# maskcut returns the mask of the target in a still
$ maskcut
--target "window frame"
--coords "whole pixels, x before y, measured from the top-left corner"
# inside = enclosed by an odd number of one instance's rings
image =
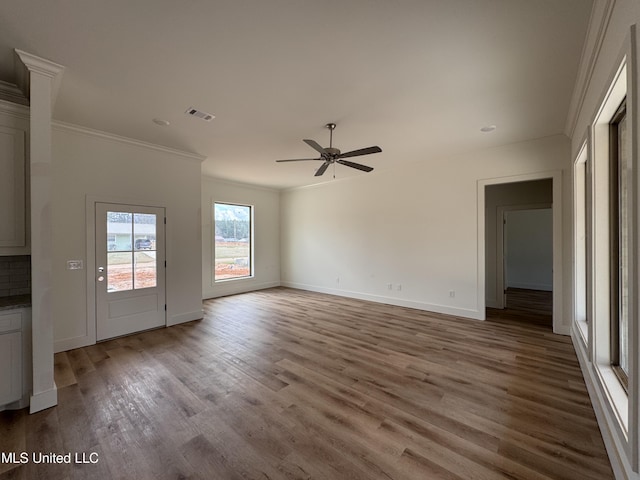
[[[254,278],[255,263],[254,246],[254,215],[255,209],[254,205],[234,202],[222,201],[213,200],[212,205],[212,261],[212,285],[223,283]],[[216,205],[224,205],[236,207],[249,208],[249,230],[247,238],[248,242],[248,263],[249,273],[246,275],[222,278],[216,278],[216,266],[217,262],[216,249]]]
[[[621,298],[625,293],[621,291],[621,277],[623,270],[620,265],[621,245],[625,232],[621,231],[622,225],[622,216],[629,216],[629,205],[625,203],[622,197],[622,182],[628,182],[628,178],[622,178],[621,157],[622,148],[620,147],[621,137],[619,130],[619,124],[627,119],[627,100],[626,95],[611,119],[609,126],[609,165],[610,171],[609,175],[610,241],[610,358],[613,370],[624,389],[628,394],[629,382],[628,374],[622,366],[621,357]],[[629,339],[628,331],[630,319],[627,317],[627,343]],[[627,346],[627,355],[626,364],[629,365],[629,347]],[[627,295],[629,295],[629,282],[627,278]],[[629,274],[627,265],[627,275]],[[627,232],[627,236],[631,233]]]

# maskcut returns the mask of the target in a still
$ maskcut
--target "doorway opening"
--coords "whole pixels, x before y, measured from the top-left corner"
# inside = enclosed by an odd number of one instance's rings
[[[483,228],[479,229],[480,260],[479,301],[486,317],[505,316],[515,319],[525,319],[547,325],[556,333],[568,334],[568,329],[562,324],[561,269],[561,199],[560,172],[549,172],[539,174],[484,180],[479,182],[479,219]]]

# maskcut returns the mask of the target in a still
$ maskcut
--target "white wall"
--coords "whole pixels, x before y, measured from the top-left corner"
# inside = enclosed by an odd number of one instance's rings
[[[209,177],[203,177],[201,201],[202,207],[202,298],[211,298],[265,288],[280,286],[280,192],[275,190],[229,182]],[[213,282],[213,206],[215,202],[231,203],[254,206],[254,216],[254,268],[253,277],[219,282]]]
[[[202,317],[201,275],[200,184],[201,175],[200,160],[193,156],[83,129],[56,124],[53,131],[53,275],[55,279],[53,301],[55,347],[57,351],[94,343],[91,306],[87,299],[91,279],[87,278],[92,245],[87,245],[87,225],[85,213],[87,196],[136,204],[149,204],[165,207],[167,216],[166,237],[167,280],[166,285],[167,307],[167,321],[169,325]],[[79,259],[85,262],[85,270],[66,270],[66,260]]]
[[[506,287],[552,291],[553,250],[552,233],[552,209],[517,210],[506,212],[505,249]]]
[[[566,169],[569,164],[569,140],[562,135],[470,153],[453,158],[429,159],[401,170],[377,171],[343,180],[331,181],[315,186],[285,191],[282,195],[282,279],[284,285],[475,318],[484,318],[484,298],[479,299],[480,283],[477,198],[478,180]]]

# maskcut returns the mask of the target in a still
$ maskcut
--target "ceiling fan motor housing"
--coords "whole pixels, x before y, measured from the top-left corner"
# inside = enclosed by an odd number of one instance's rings
[[[326,148],[325,149],[325,150],[327,154],[327,160],[335,160],[340,155],[341,151],[338,149],[330,147]]]

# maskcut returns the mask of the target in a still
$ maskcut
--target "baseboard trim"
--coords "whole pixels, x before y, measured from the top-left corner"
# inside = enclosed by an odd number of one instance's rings
[[[97,339],[91,338],[87,335],[83,335],[81,336],[75,337],[54,341],[54,353],[58,353],[95,344]]]
[[[204,315],[202,310],[195,311],[176,315],[173,315],[169,320],[168,318],[166,327],[173,326],[179,324],[202,319]]]
[[[35,394],[30,397],[30,412],[31,414],[56,406],[58,402],[57,399],[57,388],[54,383],[53,388],[46,391]]]
[[[410,308],[431,312],[456,316],[476,320],[484,320],[484,313],[477,310],[457,308],[444,305],[433,304],[422,302],[391,297],[382,296],[358,292],[327,288],[292,282],[282,282],[280,286],[345,297]]]
[[[249,283],[244,283],[224,282],[216,285],[213,289],[203,293],[203,300],[211,299],[231,295],[232,295],[282,286],[278,280],[277,282]]]
[[[549,284],[535,284],[517,283],[517,282],[509,285],[507,288],[513,288],[531,290],[542,291],[553,292],[553,286]]]

